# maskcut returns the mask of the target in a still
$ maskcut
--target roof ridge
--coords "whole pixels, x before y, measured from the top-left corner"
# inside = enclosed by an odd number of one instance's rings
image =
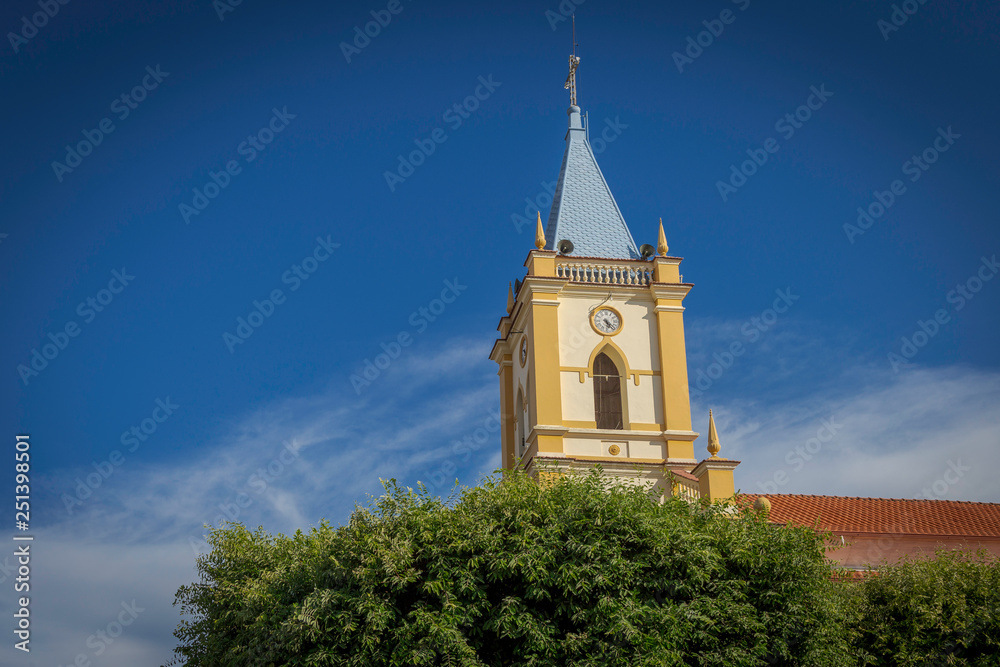
[[[981,505],[994,505],[1000,508],[1000,503],[996,503],[981,501],[975,501],[944,499],[910,498],[891,498],[829,495],[817,494],[777,494],[755,493],[741,493],[737,496],[752,497],[780,497],[815,498],[825,498],[859,500],[889,501],[900,502],[920,502],[951,503]]]

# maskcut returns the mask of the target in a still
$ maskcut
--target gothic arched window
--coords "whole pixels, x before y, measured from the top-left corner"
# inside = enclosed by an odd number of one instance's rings
[[[616,365],[605,353],[599,353],[595,359],[593,373],[595,405],[596,429],[623,429],[622,390],[622,378]]]

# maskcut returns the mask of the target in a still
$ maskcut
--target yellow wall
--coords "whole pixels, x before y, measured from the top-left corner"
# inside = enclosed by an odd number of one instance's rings
[[[518,388],[523,388],[529,408],[526,445],[536,444],[538,453],[566,452],[570,436],[573,451],[607,455],[607,439],[626,441],[620,456],[694,462],[690,409],[688,393],[682,302],[690,286],[679,285],[678,259],[657,257],[653,265],[661,280],[674,281],[667,285],[616,287],[576,283],[554,278],[555,254],[532,251],[526,264],[529,274],[517,297],[511,331],[505,344],[513,360],[508,391],[511,414]],[[594,357],[608,345],[614,349],[607,351],[626,378],[623,388],[624,433],[588,433],[580,431],[595,430],[592,367]],[[607,298],[609,291],[612,298],[603,304],[620,312],[624,324],[617,334],[605,337],[590,325],[591,310]],[[520,336],[528,336],[529,350],[526,369],[519,365]],[[513,453],[514,425],[503,430]],[[679,432],[664,436],[663,431]]]

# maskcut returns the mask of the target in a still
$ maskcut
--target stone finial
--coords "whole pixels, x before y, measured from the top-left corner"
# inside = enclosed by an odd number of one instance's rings
[[[507,300],[507,312],[509,315],[512,311],[515,303],[511,284],[509,281],[509,288]]]
[[[535,245],[538,250],[542,250],[545,248],[546,242],[545,234],[543,229],[539,210],[537,219],[536,236]]]
[[[753,506],[756,511],[765,512],[770,512],[771,507],[771,503],[769,499],[764,496],[759,496],[755,501]]]
[[[711,455],[712,457],[716,457],[721,448],[718,437],[713,414],[710,408],[710,421],[709,426],[707,450]]]
[[[659,223],[659,227],[658,242],[657,251],[659,255],[664,256],[666,255],[669,249],[666,240],[662,222],[662,218],[660,218]]]

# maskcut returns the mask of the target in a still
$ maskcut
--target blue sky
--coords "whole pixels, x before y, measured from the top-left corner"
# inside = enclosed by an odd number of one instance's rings
[[[35,649],[29,659],[3,645],[4,664],[69,664],[80,654],[100,665],[158,664],[169,656],[179,611],[170,606],[176,586],[192,580],[203,525],[225,516],[286,533],[328,518],[337,524],[388,476],[445,490],[450,479],[472,484],[499,464],[495,367],[487,358],[510,281],[522,276],[536,209],[546,216],[563,149],[571,7],[578,14],[579,101],[589,118],[595,153],[637,243],[654,243],[658,217],[693,289],[685,304],[695,429],[705,432],[709,406],[716,411],[724,456],[742,459],[736,482],[743,490],[1000,501],[992,471],[1000,464],[1000,381],[997,192],[1000,101],[1000,4],[935,1],[920,3],[854,2],[820,4],[742,0],[672,6],[650,2],[368,3],[182,2],[69,2],[39,19],[38,1],[15,0],[0,8],[0,83],[4,92],[0,204],[0,299],[5,317],[0,350],[0,437],[12,453],[16,433],[32,435]],[[93,639],[132,601],[143,610],[112,644]],[[396,356],[368,385],[350,380],[387,347]],[[12,610],[9,567],[0,554],[1,611]],[[349,48],[368,22],[381,19],[378,34]],[[778,317],[769,311],[781,292],[792,304]],[[399,161],[424,146],[411,171]],[[874,217],[858,227],[859,206]]]

